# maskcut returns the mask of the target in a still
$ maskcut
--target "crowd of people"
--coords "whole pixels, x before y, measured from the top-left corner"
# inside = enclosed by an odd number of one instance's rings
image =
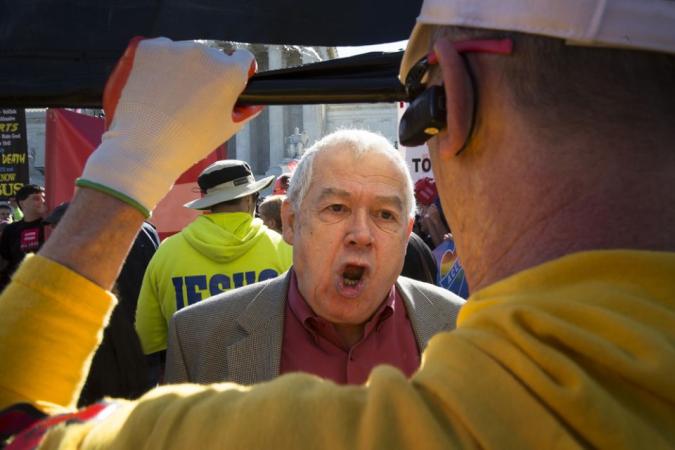
[[[303,230],[295,236],[296,210],[303,220],[313,204],[300,209],[305,192],[290,188],[290,174],[282,174],[274,184],[273,194],[261,199],[259,194],[275,181],[273,175],[257,181],[247,162],[232,159],[214,162],[196,179],[202,195],[183,206],[204,212],[191,224],[159,245],[159,236],[150,222],[144,222],[112,290],[118,299],[77,404],[87,405],[109,396],[135,399],[158,383],[233,381],[250,384],[293,372],[311,373],[342,384],[364,384],[374,366],[389,364],[411,376],[419,366],[421,354],[433,334],[454,328],[457,314],[464,300],[432,286],[439,283],[437,263],[425,240],[410,232],[429,196],[438,199],[434,188],[421,193],[418,182],[414,187],[403,159],[384,137],[362,130],[343,130],[318,141],[298,168],[298,178],[310,175],[315,188],[327,192],[355,184],[367,163],[371,165],[361,177],[366,180],[377,167],[383,176],[402,181],[396,187],[396,204],[372,205],[384,209],[368,213],[393,216],[374,222],[386,234],[366,236],[366,243],[351,242],[353,255],[340,255],[341,237],[352,230],[337,212],[327,228],[314,235]],[[70,205],[67,201],[46,214],[44,188],[32,184],[17,195],[22,205],[28,192],[39,200],[41,215],[37,216],[28,205],[26,216],[36,218],[33,225],[55,230]],[[352,317],[334,310],[342,307],[344,292],[327,299],[329,280],[322,280],[319,275],[333,274],[325,269],[340,263],[349,297],[366,298]],[[176,315],[177,311],[208,298],[212,300]],[[23,248],[14,269],[25,255],[40,248]],[[392,163],[390,174],[382,169],[382,160]],[[264,337],[264,345],[250,341],[251,336]],[[17,239],[13,234],[5,243],[12,246]],[[394,230],[398,240],[384,239]],[[329,174],[341,176],[328,184]],[[294,248],[298,262],[292,262]],[[366,254],[374,246],[374,256]]]
[[[78,411],[75,407],[112,310],[126,301],[111,294],[127,254],[150,212],[184,170],[235,133],[261,109],[235,103],[256,66],[251,54],[242,50],[226,55],[198,44],[164,39],[134,40],[109,80],[104,99],[111,129],[88,161],[71,204],[38,253],[24,259],[0,297],[0,429],[12,448],[361,448],[671,448],[675,447],[675,236],[670,225],[675,218],[675,158],[673,154],[675,107],[675,3],[669,0],[609,0],[601,2],[498,0],[425,0],[402,61],[400,80],[445,102],[445,124],[427,135],[438,197],[428,180],[418,186],[416,209],[415,188],[400,156],[385,139],[366,131],[344,130],[325,136],[303,154],[280,205],[281,235],[253,217],[259,191],[273,181],[255,179],[245,161],[221,161],[204,170],[198,181],[203,197],[186,205],[207,212],[156,250],[140,290],[169,290],[173,302],[151,301],[162,337],[142,346],[150,356],[166,350],[166,381],[171,382],[134,399],[107,398]],[[209,272],[190,242],[225,233],[244,247],[248,241],[269,246],[265,254],[280,264],[247,267]],[[471,287],[467,303],[448,289],[401,276],[410,253],[417,251],[416,268],[438,261],[451,267],[421,270],[428,281],[459,280]],[[426,238],[437,248],[436,258],[417,250]],[[417,212],[421,215],[420,237],[411,238]],[[245,260],[255,245],[234,253]],[[182,256],[161,256],[164,246]]]

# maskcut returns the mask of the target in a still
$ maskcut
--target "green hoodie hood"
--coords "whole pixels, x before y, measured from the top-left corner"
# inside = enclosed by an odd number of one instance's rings
[[[281,235],[267,228],[260,219],[255,219],[248,213],[214,213],[200,216],[179,233],[163,241],[148,265],[139,296],[136,318],[136,325],[145,353],[153,353],[167,348],[167,326],[176,310],[223,292],[273,278],[288,270],[292,263],[292,247],[285,243]]]
[[[225,263],[238,258],[251,249],[266,232],[267,228],[260,219],[254,219],[249,213],[219,213],[207,214],[200,216],[183,230],[182,234],[186,241],[198,252],[215,261]]]

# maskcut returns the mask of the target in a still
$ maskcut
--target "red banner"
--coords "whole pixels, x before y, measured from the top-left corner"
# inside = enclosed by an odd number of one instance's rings
[[[74,182],[82,173],[86,160],[93,150],[99,145],[104,128],[103,119],[85,115],[62,109],[49,109],[47,113],[46,140],[45,152],[46,162],[45,184],[48,206],[52,209],[59,204],[71,200],[75,187]],[[159,204],[153,213],[151,221],[156,227],[162,239],[179,231],[196,218],[200,213],[194,210],[183,208],[183,204],[198,197],[199,193],[196,180],[202,170],[216,160],[226,158],[227,152],[224,144],[180,176],[174,187]]]

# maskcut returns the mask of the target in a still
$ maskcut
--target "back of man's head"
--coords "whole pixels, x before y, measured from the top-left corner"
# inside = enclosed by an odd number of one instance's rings
[[[209,207],[210,213],[225,213],[244,212],[253,215],[258,196],[258,194],[256,193],[247,196],[215,204]]]
[[[405,82],[418,59],[433,50],[435,54],[424,82],[443,85],[447,110],[447,128],[430,141],[432,163],[443,205],[456,236],[458,248],[473,289],[533,265],[576,251],[606,248],[675,249],[675,240],[667,224],[675,220],[675,154],[672,150],[675,135],[675,19],[675,2],[665,0],[592,2],[501,0],[425,0],[402,65],[401,78]],[[513,43],[510,55],[497,41]]]
[[[262,219],[266,226],[280,233],[282,232],[281,206],[286,196],[284,195],[273,195],[265,198],[258,207],[258,211],[261,219]]]
[[[453,27],[438,27],[433,34],[437,37],[444,36],[452,38],[471,39],[506,37],[513,40],[515,51],[512,56],[500,60],[504,85],[509,89],[505,92],[518,110],[531,122],[533,131],[541,141],[553,145],[563,142],[595,142],[609,151],[624,137],[637,137],[651,141],[655,138],[672,139],[675,131],[675,57],[671,54],[655,52],[608,48],[572,46],[560,39],[514,32],[498,32],[483,30],[469,30]]]
[[[467,40],[509,38],[514,42],[514,53],[508,57],[494,59],[499,63],[505,92],[517,108],[532,121],[533,130],[552,143],[588,136],[620,136],[649,133],[673,135],[675,127],[670,126],[675,120],[675,32],[675,3],[668,0],[609,0],[605,2],[589,2],[585,5],[563,0],[547,0],[536,3],[519,0],[500,1],[496,0],[426,0],[422,11],[402,68],[407,71],[418,57],[428,52],[433,41],[445,37],[455,42]],[[478,64],[472,70],[478,72],[482,69]]]

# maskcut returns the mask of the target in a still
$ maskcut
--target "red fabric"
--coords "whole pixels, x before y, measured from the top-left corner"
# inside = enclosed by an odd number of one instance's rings
[[[414,193],[416,200],[418,204],[427,206],[432,204],[438,197],[437,189],[435,184],[435,180],[429,177],[425,177],[418,180],[415,184],[414,189]]]
[[[363,338],[351,348],[344,348],[332,324],[316,315],[311,309],[298,290],[296,275],[292,272],[285,312],[284,330],[280,368],[280,374],[299,371],[312,373],[340,384],[363,384],[374,367],[381,364],[388,364],[398,368],[409,377],[418,369],[420,362],[420,354],[411,324],[403,301],[396,288],[392,287],[387,297],[370,320],[366,324]]]
[[[27,403],[23,403],[13,405],[0,412],[0,443],[15,435],[16,435],[32,426],[37,422],[47,417],[46,414],[36,408],[32,405]]]
[[[74,181],[81,175],[87,158],[100,143],[104,127],[104,120],[62,109],[49,109],[47,113],[46,142],[46,167],[45,180],[48,206],[50,210],[62,202],[70,201],[74,193]],[[162,239],[179,231],[196,218],[201,213],[182,207],[184,203],[199,197],[196,181],[200,172],[213,162],[227,157],[226,148],[224,144],[204,159],[198,162],[180,176],[174,187],[160,203],[154,211],[151,222],[157,226],[158,232]]]
[[[291,174],[285,173],[278,177],[275,181],[273,191],[273,195],[286,195],[290,181]]]
[[[95,117],[84,115],[61,109],[49,109],[47,113],[46,132],[45,159],[46,164],[45,181],[47,204],[50,210],[62,202],[70,201],[73,195],[75,186],[74,181],[82,173],[87,157],[100,143],[103,130],[103,120]]]
[[[6,450],[23,450],[36,449],[48,431],[65,422],[70,423],[82,423],[95,420],[98,415],[108,408],[114,408],[116,404],[101,402],[75,412],[48,417],[38,422],[33,423],[30,428],[26,429],[16,436],[11,443],[6,446]]]

